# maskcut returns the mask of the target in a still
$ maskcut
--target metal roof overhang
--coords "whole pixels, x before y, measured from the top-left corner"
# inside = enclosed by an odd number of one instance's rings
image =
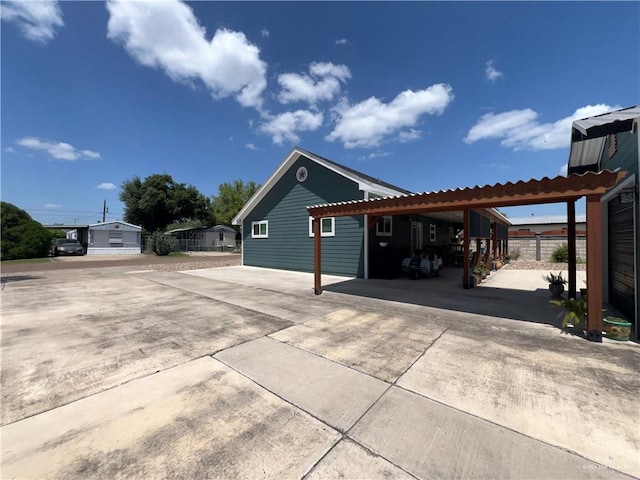
[[[640,117],[640,105],[584,119],[574,121],[572,127],[572,141],[583,140],[581,139],[598,137],[631,130],[633,125],[633,120]]]
[[[603,194],[625,176],[626,172],[601,171],[597,173],[591,172],[556,177],[552,179],[546,177],[540,180],[521,181],[517,182],[443,191],[334,203],[306,207],[312,217],[347,216],[366,214],[373,215],[400,215],[473,209],[473,210],[512,206],[565,202],[579,199],[584,196]]]

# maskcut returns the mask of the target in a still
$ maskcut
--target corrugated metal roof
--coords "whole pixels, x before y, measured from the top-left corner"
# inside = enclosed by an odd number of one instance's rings
[[[613,186],[625,176],[627,172],[613,172],[605,170],[600,172],[590,172],[552,178],[545,177],[539,180],[520,181],[507,183],[445,190],[371,199],[346,201],[306,207],[312,216],[350,215],[368,213],[373,214],[404,214],[409,212],[457,210],[461,208],[484,208],[558,202],[577,199],[585,195],[601,194]]]
[[[567,224],[567,215],[554,215],[552,216],[536,216],[513,218],[509,218],[513,226],[514,225],[524,225],[533,224],[537,225],[542,224]],[[575,219],[576,223],[586,223],[586,215],[582,214],[576,214]]]

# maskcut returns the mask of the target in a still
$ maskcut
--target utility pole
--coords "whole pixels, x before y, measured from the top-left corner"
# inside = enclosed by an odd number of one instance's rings
[[[106,200],[104,200],[103,207],[102,223],[104,223],[106,219],[106,213],[108,212],[107,203],[106,205]]]

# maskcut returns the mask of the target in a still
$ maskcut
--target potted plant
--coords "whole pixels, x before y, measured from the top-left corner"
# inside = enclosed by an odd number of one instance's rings
[[[567,329],[570,323],[575,333],[582,333],[583,328],[581,324],[586,323],[587,307],[586,297],[578,300],[572,298],[550,300],[550,304],[564,308],[566,311],[563,319],[561,328]]]
[[[486,278],[488,272],[486,267],[484,263],[475,266],[473,270],[473,273],[477,276],[482,279]]]
[[[603,319],[603,324],[606,335],[606,337],[613,340],[622,341],[628,341],[631,331],[631,324],[622,318],[612,316],[608,316]]]
[[[552,298],[557,299],[561,298],[564,291],[564,286],[568,281],[562,277],[562,271],[555,275],[551,272],[547,275],[543,275],[542,278],[549,283],[549,289]]]
[[[473,269],[473,274],[477,279],[477,283],[479,284],[486,276],[486,267],[482,264],[478,265],[476,265]]]

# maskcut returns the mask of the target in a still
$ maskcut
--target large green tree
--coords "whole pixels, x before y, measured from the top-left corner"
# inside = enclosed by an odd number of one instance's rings
[[[198,191],[196,187],[182,183],[175,182],[169,174],[153,174],[142,180],[137,176],[122,183],[120,199],[125,205],[124,218],[127,222],[141,226],[147,231],[151,232],[164,229],[171,223],[185,220],[194,219],[207,223],[211,222],[210,213],[210,203],[207,197]]]
[[[46,257],[50,251],[52,239],[59,235],[60,231],[52,232],[46,229],[38,222],[32,219],[28,213],[12,204],[7,202],[0,202],[1,230],[1,259],[5,260]]]
[[[245,183],[241,180],[236,180],[230,183],[228,182],[223,183],[219,186],[219,190],[218,194],[212,198],[212,207],[214,216],[218,223],[226,225],[230,225],[233,218],[242,208],[261,186],[252,181]]]

